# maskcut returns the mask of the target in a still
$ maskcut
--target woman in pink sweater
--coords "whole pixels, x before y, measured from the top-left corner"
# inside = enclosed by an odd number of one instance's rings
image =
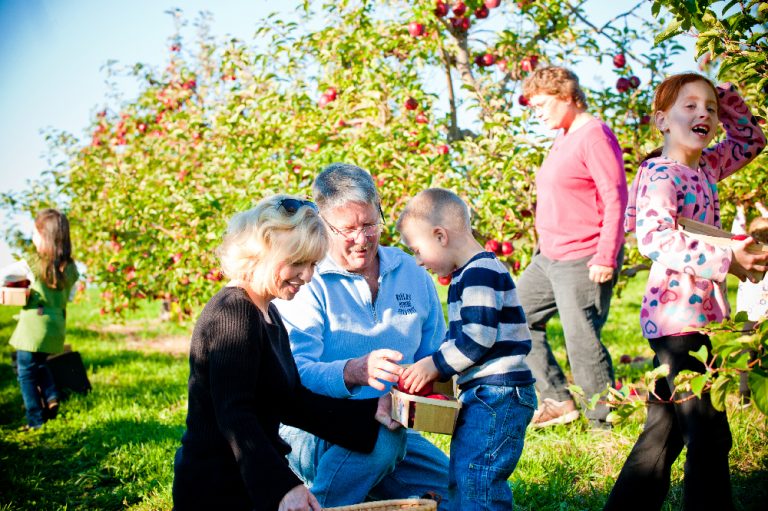
[[[643,161],[633,184],[626,213],[626,231],[636,231],[639,251],[653,261],[640,313],[641,328],[655,354],[654,365],[667,364],[670,374],[656,382],[655,394],[649,397],[647,419],[643,430],[623,467],[606,505],[607,510],[660,510],[670,485],[670,468],[683,449],[687,448],[683,489],[683,507],[687,510],[711,509],[726,510],[733,509],[729,476],[728,454],[731,446],[731,437],[726,414],[715,410],[707,393],[698,398],[673,393],[675,376],[683,370],[705,372],[705,366],[688,353],[704,346],[711,352],[711,342],[705,334],[686,330],[721,320],[730,314],[724,286],[727,272],[745,278],[747,270],[765,270],[768,255],[753,255],[746,251],[753,238],[734,243],[730,248],[715,246],[692,238],[684,232],[676,229],[679,218],[686,218],[721,227],[717,183],[746,165],[764,148],[766,139],[745,103],[729,83],[716,87],[702,75],[687,73],[669,77],[657,87],[654,102],[655,124],[665,137],[661,155]],[[719,122],[725,129],[727,139],[707,149],[716,134]]]
[[[541,404],[532,422],[535,428],[577,420],[579,413],[567,389],[567,382],[546,338],[546,322],[558,312],[563,328],[567,352],[575,383],[589,396],[603,391],[613,384],[613,367],[609,353],[600,340],[600,332],[607,318],[612,292],[623,258],[623,237],[622,222],[627,199],[627,187],[621,151],[616,138],[608,126],[587,112],[585,98],[576,75],[563,67],[539,68],[524,81],[523,92],[545,126],[558,131],[549,153],[536,174],[537,201],[535,226],[538,236],[538,246],[531,262],[518,281],[518,295],[525,311],[532,336],[532,348],[527,360],[535,376]],[[600,406],[585,413],[595,427],[606,427],[607,407]]]

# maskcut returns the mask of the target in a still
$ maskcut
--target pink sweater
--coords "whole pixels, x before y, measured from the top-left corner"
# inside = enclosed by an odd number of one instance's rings
[[[653,260],[641,309],[640,319],[644,337],[653,338],[684,333],[685,327],[701,327],[712,321],[720,321],[729,314],[725,281],[732,257],[731,250],[696,241],[683,232],[676,230],[677,218],[684,217],[721,227],[717,182],[732,174],[757,156],[766,144],[766,139],[744,102],[729,83],[718,87],[720,106],[720,120],[726,132],[726,140],[704,151],[696,170],[664,157],[652,158],[642,164],[631,188],[625,221],[626,231],[636,230],[639,252]]]
[[[566,135],[559,134],[536,175],[537,200],[536,213],[536,228],[539,238],[539,248],[544,256],[553,260],[571,260],[594,255],[587,264],[614,267],[618,252],[624,240],[622,221],[627,200],[627,187],[621,151],[615,136],[607,125],[593,118],[582,126]]]

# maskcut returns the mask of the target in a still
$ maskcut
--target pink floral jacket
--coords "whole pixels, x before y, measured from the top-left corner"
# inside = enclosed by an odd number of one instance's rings
[[[665,157],[650,158],[642,164],[629,192],[629,202],[625,216],[625,231],[636,231],[639,252],[653,260],[641,309],[640,320],[644,336],[648,339],[683,333],[685,327],[698,327],[728,317],[729,308],[725,291],[725,280],[732,258],[732,250],[700,242],[676,229],[678,217],[683,217],[721,227],[717,183],[741,168],[757,156],[766,145],[766,138],[744,101],[730,84],[719,85],[720,120],[726,132],[726,140],[703,151],[698,168],[694,169]]]

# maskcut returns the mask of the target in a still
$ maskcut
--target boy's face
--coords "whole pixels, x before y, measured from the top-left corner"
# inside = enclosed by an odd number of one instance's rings
[[[401,233],[403,241],[413,254],[418,264],[440,276],[447,276],[456,268],[446,248],[447,241],[439,229],[421,220],[412,219],[405,222],[401,229]]]

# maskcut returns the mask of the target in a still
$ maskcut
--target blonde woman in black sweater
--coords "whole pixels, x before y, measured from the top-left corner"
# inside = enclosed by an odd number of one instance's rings
[[[377,439],[379,422],[392,429],[398,426],[390,419],[388,398],[364,400],[336,399],[314,394],[302,386],[290,349],[288,336],[276,308],[269,303],[275,298],[290,300],[311,279],[316,261],[325,256],[328,245],[327,234],[313,202],[285,195],[278,195],[264,200],[253,208],[232,218],[219,253],[223,271],[232,281],[208,302],[197,321],[191,340],[187,428],[176,456],[173,489],[174,506],[177,511],[196,509],[259,510],[320,510],[320,506],[309,490],[291,470],[285,457],[291,448],[277,435],[280,422],[293,425],[352,450],[370,453]]]

